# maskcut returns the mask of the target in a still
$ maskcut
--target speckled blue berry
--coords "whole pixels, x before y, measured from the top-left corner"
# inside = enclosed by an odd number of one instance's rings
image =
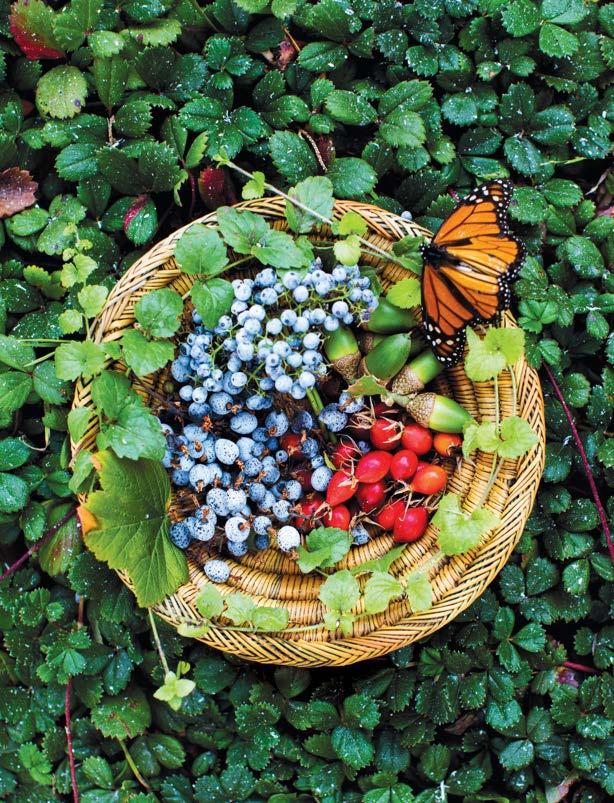
[[[242,435],[249,435],[255,430],[258,425],[258,420],[255,414],[246,411],[242,411],[231,417],[230,422],[230,427],[233,432]]]
[[[178,522],[171,525],[169,531],[169,536],[172,543],[180,549],[186,549],[191,542],[192,538],[189,527],[183,520],[182,522]]]
[[[219,559],[210,559],[203,564],[203,571],[209,580],[215,583],[224,583],[230,578],[230,568],[227,563]]]
[[[215,442],[215,455],[218,460],[225,465],[233,465],[239,456],[239,449],[235,442],[228,439],[220,438]]]
[[[327,488],[333,473],[331,469],[326,466],[320,466],[314,470],[311,476],[311,484],[314,490],[320,492],[324,492]]]
[[[229,512],[226,491],[222,488],[211,488],[206,495],[206,500],[207,506],[219,516],[227,516]]]

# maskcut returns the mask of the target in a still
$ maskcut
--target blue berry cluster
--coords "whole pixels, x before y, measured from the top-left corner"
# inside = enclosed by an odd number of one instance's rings
[[[179,396],[190,403],[197,413],[204,413],[208,393],[224,392],[235,397],[247,387],[266,392],[275,390],[296,400],[304,399],[327,370],[321,351],[324,336],[343,325],[351,325],[367,318],[378,304],[368,276],[362,276],[357,266],[348,267],[337,265],[330,274],[323,270],[320,260],[315,260],[306,272],[288,271],[282,274],[271,268],[262,269],[254,278],[237,279],[232,282],[234,297],[229,313],[221,316],[214,330],[205,329],[198,313],[192,313],[196,329],[180,347],[180,353],[171,366],[172,376],[183,385]]]
[[[272,536],[277,547],[288,553],[300,545],[300,532],[290,523],[300,514],[297,504],[304,495],[303,485],[292,476],[294,470],[303,466],[312,470],[311,485],[314,490],[325,491],[332,473],[325,463],[320,442],[308,434],[314,429],[314,419],[308,411],[300,410],[290,419],[285,412],[274,409],[272,396],[245,393],[233,396],[222,390],[213,392],[206,403],[211,410],[200,422],[196,422],[193,409],[190,414],[193,420],[178,433],[168,424],[162,425],[168,442],[163,464],[170,470],[171,481],[179,491],[179,500],[187,500],[193,509],[190,516],[171,525],[170,536],[174,544],[183,549],[195,541],[215,541],[235,557],[242,557],[251,546],[256,549],[268,548]],[[287,432],[301,437],[301,465],[283,448],[283,437]],[[220,578],[219,560],[211,571]]]

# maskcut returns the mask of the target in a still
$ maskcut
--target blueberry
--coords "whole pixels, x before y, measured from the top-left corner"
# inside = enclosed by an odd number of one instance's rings
[[[210,581],[217,583],[225,583],[228,579],[230,575],[230,568],[226,562],[218,559],[212,559],[204,562],[203,569],[205,574]]]
[[[191,542],[192,538],[189,526],[185,521],[172,524],[169,530],[169,535],[170,539],[174,545],[181,549],[186,549]]]
[[[272,525],[271,519],[269,517],[260,515],[255,518],[252,525],[255,533],[258,535],[266,535],[269,529]]]
[[[258,424],[258,419],[254,414],[244,411],[242,411],[231,417],[230,422],[230,427],[233,432],[242,435],[247,435],[253,432],[256,428]]]
[[[249,548],[247,542],[248,541],[238,542],[229,540],[226,545],[226,547],[230,555],[234,557],[243,557],[247,553]]]
[[[325,492],[327,488],[333,473],[331,469],[326,466],[321,466],[314,470],[311,476],[311,484],[314,490],[321,492]]]
[[[221,438],[216,441],[215,446],[215,453],[218,460],[225,465],[231,465],[236,461],[239,456],[239,450],[237,445],[232,441]]]
[[[226,536],[229,541],[244,541],[249,537],[250,526],[246,519],[240,516],[234,516],[226,520],[224,527]]]
[[[211,488],[206,495],[206,503],[218,516],[227,516],[229,512],[227,500],[227,495],[225,490],[221,488]]]

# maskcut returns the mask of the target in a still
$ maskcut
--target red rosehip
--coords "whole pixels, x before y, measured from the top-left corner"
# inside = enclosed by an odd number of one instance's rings
[[[370,432],[370,439],[372,444],[378,449],[389,451],[394,449],[401,440],[402,431],[398,423],[385,418],[377,418],[374,422]]]
[[[417,455],[422,455],[427,453],[432,448],[433,442],[433,438],[431,432],[418,424],[407,424],[404,428],[401,439],[403,447],[412,451]]]
[[[356,480],[346,471],[339,470],[333,474],[327,487],[326,496],[326,502],[332,506],[336,506],[348,500],[355,494],[357,486]]]
[[[393,530],[396,521],[403,513],[405,509],[405,503],[401,498],[386,505],[379,511],[375,517],[376,523],[385,530]]]
[[[417,456],[413,451],[406,449],[401,449],[393,455],[390,468],[390,472],[393,478],[400,481],[405,481],[411,479],[415,473],[419,462]]]
[[[337,469],[344,468],[351,465],[353,460],[361,453],[353,440],[345,440],[336,445],[331,456],[332,462]]]
[[[436,433],[433,440],[433,445],[436,452],[445,457],[451,456],[457,453],[460,449],[462,445],[462,439],[460,435],[451,433]]]
[[[437,493],[445,488],[447,481],[447,475],[445,471],[441,466],[435,465],[427,465],[417,471],[410,485],[411,490],[423,494],[428,495]]]
[[[389,472],[392,459],[391,453],[384,451],[371,451],[363,455],[356,466],[354,473],[355,478],[362,483],[373,483],[383,479]]]
[[[367,483],[359,485],[355,495],[361,510],[368,513],[381,506],[385,502],[386,488],[384,482],[381,480],[375,482]]]
[[[345,530],[349,529],[351,514],[347,506],[340,504],[331,508],[324,516],[323,522],[326,527],[336,527]]]
[[[308,532],[315,527],[318,520],[323,512],[317,513],[324,501],[323,496],[316,494],[312,494],[297,503],[297,508],[299,513],[298,517],[293,521],[294,525],[306,532]]]
[[[418,507],[411,507],[403,510],[401,516],[395,521],[393,532],[393,538],[395,542],[404,543],[408,543],[418,540],[424,533],[428,525],[428,512],[426,508],[420,506]]]
[[[280,447],[287,452],[290,458],[296,458],[302,456],[302,445],[301,436],[295,433],[287,432],[280,439]]]

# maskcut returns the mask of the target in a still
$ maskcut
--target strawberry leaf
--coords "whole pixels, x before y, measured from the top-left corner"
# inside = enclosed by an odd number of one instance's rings
[[[438,543],[444,555],[456,555],[471,549],[477,546],[483,534],[500,523],[498,517],[490,510],[481,507],[469,514],[460,509],[460,498],[455,493],[448,493],[441,499],[436,513],[432,520],[433,525],[439,528]]]
[[[29,172],[18,167],[11,167],[0,172],[0,218],[9,217],[33,205],[36,201],[35,193],[39,185],[32,179]]]
[[[27,58],[31,60],[46,59],[60,59],[65,55],[54,34],[54,22],[56,15],[54,11],[41,0],[18,0],[11,7],[9,22],[11,32],[16,42]]]

